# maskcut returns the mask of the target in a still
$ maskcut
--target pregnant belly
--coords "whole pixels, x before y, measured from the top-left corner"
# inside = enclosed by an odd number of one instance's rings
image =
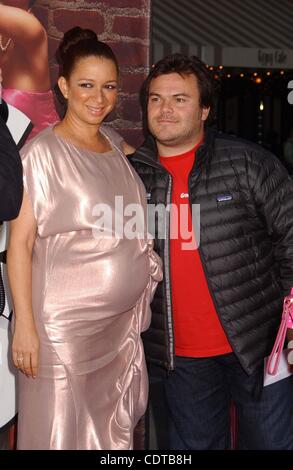
[[[35,271],[34,276],[38,276],[38,269],[47,269],[49,273],[44,287],[45,295],[44,309],[49,318],[53,310],[55,319],[59,316],[68,320],[72,317],[92,317],[104,318],[128,311],[138,302],[148,282],[149,276],[149,259],[145,249],[141,249],[143,244],[136,240],[120,240],[105,244],[98,243],[90,236],[81,236],[75,235],[73,239],[63,236],[54,244],[48,257],[50,265],[45,267],[41,260],[35,264]]]

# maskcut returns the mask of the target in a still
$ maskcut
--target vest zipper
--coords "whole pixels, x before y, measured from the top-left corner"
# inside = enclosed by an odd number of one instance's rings
[[[164,278],[163,282],[165,282],[166,290],[166,303],[165,301],[167,316],[167,331],[169,339],[169,349],[170,363],[165,364],[167,370],[167,374],[174,370],[174,331],[172,315],[171,279],[170,270],[170,211],[169,216],[166,220],[166,237],[164,245],[164,252],[163,250],[164,261],[163,266]],[[168,174],[168,184],[166,200],[166,207],[171,203],[172,185],[172,178],[170,174],[166,169],[156,162],[152,161],[143,162],[152,167],[163,170]],[[147,152],[139,152],[144,156],[148,157]],[[141,160],[133,158],[133,160],[141,163]]]

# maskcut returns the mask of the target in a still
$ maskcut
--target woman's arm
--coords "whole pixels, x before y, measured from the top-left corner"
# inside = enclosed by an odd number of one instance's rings
[[[36,377],[38,365],[39,341],[38,335],[36,330],[32,307],[32,252],[36,235],[37,228],[36,223],[28,196],[25,192],[19,217],[11,222],[9,242],[7,256],[8,275],[14,304],[15,324],[12,347],[13,361],[16,367],[17,367],[28,376]]]
[[[46,38],[46,32],[37,18],[32,14],[19,8],[0,4],[0,34],[1,34],[8,38],[12,38],[14,42],[21,46],[23,48],[27,48],[30,50],[35,49],[44,38]]]

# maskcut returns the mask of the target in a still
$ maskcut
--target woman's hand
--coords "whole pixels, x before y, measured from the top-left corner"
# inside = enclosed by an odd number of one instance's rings
[[[13,341],[12,346],[13,362],[17,368],[29,377],[35,378],[37,373],[39,354],[39,340],[35,325],[32,308],[32,285],[31,281],[32,275],[32,253],[36,235],[36,223],[31,205],[27,194],[24,190],[23,200],[20,212],[17,218],[10,222],[10,232],[7,256],[7,265],[9,281],[13,299],[15,319]]]
[[[16,320],[12,346],[13,361],[15,366],[28,377],[36,378],[37,374],[39,357],[39,339],[34,323],[26,324]]]

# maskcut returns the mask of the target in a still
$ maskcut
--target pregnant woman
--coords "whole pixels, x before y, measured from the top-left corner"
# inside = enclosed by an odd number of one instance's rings
[[[150,320],[149,304],[157,283],[161,278],[160,260],[152,250],[152,244],[143,230],[128,237],[117,234],[110,223],[103,232],[97,229],[97,205],[103,204],[124,228],[130,220],[125,211],[116,211],[117,195],[125,208],[134,207],[140,208],[144,220],[146,208],[145,192],[141,181],[129,164],[125,155],[131,149],[114,130],[102,123],[115,106],[118,86],[118,67],[116,59],[109,46],[97,40],[94,32],[76,27],[66,33],[58,51],[61,73],[58,83],[67,104],[66,116],[58,125],[47,128],[25,146],[22,151],[25,193],[19,217],[12,223],[8,256],[9,276],[15,308],[15,326],[13,342],[13,360],[20,373],[18,449],[131,449],[133,444],[133,428],[146,409],[148,386],[143,348],[140,334],[148,327]]]

